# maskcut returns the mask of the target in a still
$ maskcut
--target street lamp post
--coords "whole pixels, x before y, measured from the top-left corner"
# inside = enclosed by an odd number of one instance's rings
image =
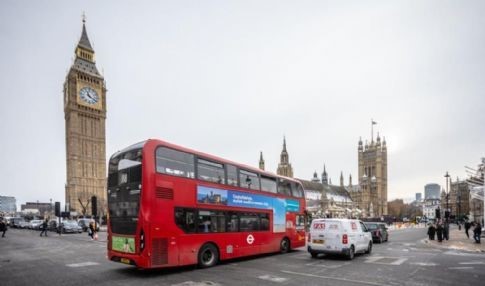
[[[457,218],[458,216],[458,221],[461,221],[461,194],[462,193],[458,192],[458,211]]]
[[[446,222],[448,222],[449,214],[449,192],[448,185],[450,174],[449,176],[448,170],[444,176],[446,179],[446,205],[445,216]]]

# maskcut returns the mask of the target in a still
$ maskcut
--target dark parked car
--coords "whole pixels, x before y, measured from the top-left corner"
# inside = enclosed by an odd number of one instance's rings
[[[61,222],[61,232],[64,233],[81,233],[83,229],[79,226],[75,220],[66,220]],[[56,220],[50,220],[48,224],[48,230],[53,231],[58,231],[58,221]]]
[[[78,224],[82,229],[85,233],[86,232],[89,226],[89,223],[93,220],[89,218],[82,218],[78,220]],[[99,231],[99,222],[96,222],[96,231]]]
[[[57,219],[52,219],[48,222],[48,226],[47,227],[49,231],[57,231]]]
[[[69,220],[61,222],[61,232],[64,233],[81,233],[82,231],[82,229],[75,220]]]
[[[388,241],[388,230],[385,223],[377,222],[365,222],[365,226],[371,231],[372,235],[373,241],[381,243],[385,241]]]
[[[23,222],[25,222],[24,218],[16,217],[14,218],[10,218],[10,219],[9,223],[10,227],[15,228],[21,228],[20,224]]]

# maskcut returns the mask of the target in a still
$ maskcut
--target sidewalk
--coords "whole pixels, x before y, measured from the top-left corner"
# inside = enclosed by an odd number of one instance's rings
[[[474,252],[485,252],[485,240],[482,233],[481,244],[474,243],[473,235],[473,231],[469,230],[470,237],[471,238],[467,239],[463,226],[461,230],[457,230],[459,229],[455,227],[450,230],[450,238],[448,241],[444,240],[441,243],[436,240],[431,241],[427,238],[423,240],[424,243],[434,247],[445,248],[456,250],[460,250]]]

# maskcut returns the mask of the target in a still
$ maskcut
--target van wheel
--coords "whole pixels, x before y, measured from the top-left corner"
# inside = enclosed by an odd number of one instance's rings
[[[372,250],[372,242],[369,242],[368,248],[366,252],[366,254],[371,254]]]
[[[289,242],[288,238],[284,238],[280,243],[280,251],[281,253],[285,253],[289,252],[290,248],[290,240]]]
[[[318,253],[314,252],[310,252],[312,258],[317,258],[318,257]]]
[[[352,260],[354,258],[355,254],[355,250],[353,244],[350,248],[348,255],[347,253],[347,258],[348,260]]]
[[[198,263],[199,267],[204,268],[212,267],[213,266],[218,263],[219,257],[219,253],[217,248],[212,244],[208,243],[208,244],[203,245],[199,251],[198,256]]]

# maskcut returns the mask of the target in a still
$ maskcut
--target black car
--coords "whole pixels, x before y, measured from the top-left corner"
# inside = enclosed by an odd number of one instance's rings
[[[365,227],[366,225],[367,229],[371,231],[372,235],[373,241],[381,243],[385,241],[388,241],[388,236],[389,236],[388,232],[388,228],[387,228],[385,223],[377,222],[365,222]]]

